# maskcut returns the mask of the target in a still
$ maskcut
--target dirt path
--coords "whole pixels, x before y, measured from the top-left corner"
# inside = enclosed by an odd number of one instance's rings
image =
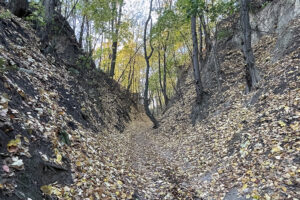
[[[175,156],[173,151],[162,146],[158,140],[157,142],[155,135],[159,134],[157,131],[152,129],[152,124],[146,117],[137,121],[135,121],[130,124],[124,133],[129,135],[131,147],[130,145],[127,156],[130,165],[139,175],[141,184],[137,189],[134,195],[135,198],[142,199],[198,199],[194,196],[194,192],[189,188],[186,182],[186,177],[180,177],[177,169],[179,168],[174,163]]]
[[[179,143],[170,143],[169,138],[163,136],[163,132],[160,132],[161,129],[155,130],[152,128],[152,124],[145,115],[132,122],[126,129],[124,133],[128,139],[127,144],[131,144],[126,149],[127,165],[136,172],[136,178],[138,183],[133,197],[140,200],[157,199],[191,199],[195,200],[206,199],[211,199],[212,191],[199,192],[201,187],[211,181],[212,181],[212,174],[219,168],[217,166],[203,175],[193,171],[193,167],[190,162],[183,159],[189,156],[185,151],[186,146]],[[224,200],[247,200],[247,197],[240,197],[237,188],[231,188],[226,193]],[[199,195],[204,196],[206,198],[200,198]],[[180,159],[178,154],[182,154]]]

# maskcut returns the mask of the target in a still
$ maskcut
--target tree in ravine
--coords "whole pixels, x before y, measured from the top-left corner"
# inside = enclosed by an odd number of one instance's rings
[[[192,62],[194,78],[195,83],[196,95],[197,95],[196,99],[196,103],[199,105],[201,104],[203,99],[204,93],[204,89],[202,83],[200,71],[200,64],[204,64],[203,61],[202,57],[202,53],[200,53],[201,59],[200,58],[201,63],[199,62],[199,48],[198,44],[197,27],[197,15],[201,7],[203,7],[204,3],[203,1],[190,1],[182,0],[178,2],[178,6],[185,12],[187,17],[189,18],[191,25],[191,35],[193,47],[192,56]],[[203,27],[204,24],[203,17],[203,11],[199,16],[199,20]],[[208,39],[205,40],[207,40],[206,44],[208,49],[210,44],[210,43]],[[208,33],[204,30],[206,38],[209,38]],[[200,46],[202,45],[202,33],[200,36],[201,41]],[[204,29],[206,29],[206,26],[204,26]],[[200,52],[202,52],[202,48],[201,50]]]
[[[200,72],[199,57],[198,59],[199,54],[198,45],[197,33],[196,24],[196,14],[194,13],[192,13],[191,18],[191,31],[193,43],[193,56],[192,58],[193,62],[194,76],[196,88],[196,93],[197,97],[196,102],[197,104],[201,104],[203,99],[203,87]]]
[[[144,29],[144,39],[143,37],[144,43],[144,55],[146,63],[145,85],[144,94],[144,108],[147,115],[153,123],[154,124],[154,128],[157,128],[159,125],[158,121],[156,119],[151,112],[149,108],[149,103],[150,105],[149,98],[149,81],[150,63],[150,58],[152,57],[154,50],[151,39],[151,32],[152,26],[151,24],[150,31],[150,40],[149,38],[150,47],[151,49],[149,54],[148,55],[147,46],[147,34],[148,26],[151,20],[151,16],[153,3],[153,0],[150,0],[150,4],[149,15],[146,21]]]
[[[112,47],[112,53],[111,64],[110,73],[109,75],[114,78],[115,70],[117,56],[118,40],[120,28],[121,23],[122,11],[123,4],[123,0],[120,0],[116,2],[113,1],[112,4],[112,8],[113,16],[116,16],[111,20],[112,32],[112,36],[113,40]]]
[[[243,33],[243,43],[242,41],[243,50],[246,62],[246,74],[247,88],[246,92],[248,92],[254,89],[257,84],[260,80],[260,76],[258,71],[255,65],[255,60],[253,52],[251,45],[251,29],[249,15],[250,4],[250,0],[240,0],[240,10],[241,8],[240,15],[240,20]]]

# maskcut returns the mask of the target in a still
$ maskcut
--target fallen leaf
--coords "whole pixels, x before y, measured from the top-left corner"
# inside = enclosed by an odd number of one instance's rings
[[[277,145],[273,147],[271,151],[271,153],[276,153],[281,151],[284,149],[279,145]]]
[[[248,186],[247,183],[246,185],[245,183],[242,188],[243,192]]]
[[[9,141],[8,145],[7,143],[7,148],[8,152],[12,153],[16,153],[18,151],[21,144],[21,140],[18,136],[16,139]]]
[[[5,172],[9,173],[10,171],[9,167],[7,165],[3,165],[2,168]]]
[[[279,122],[278,120],[278,122],[281,127],[285,127],[286,126],[286,122],[285,124],[284,122],[280,120]]]
[[[52,186],[50,185],[43,185],[45,186],[41,186],[41,188],[40,188],[43,193],[47,195],[52,195],[53,191],[52,190]]]
[[[13,157],[12,160],[13,162],[10,166],[16,169],[20,170],[24,169],[24,165],[23,160],[22,160],[17,157]]]

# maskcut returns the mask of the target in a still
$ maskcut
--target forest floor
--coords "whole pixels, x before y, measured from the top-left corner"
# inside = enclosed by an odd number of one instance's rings
[[[133,197],[140,199],[147,199],[176,198],[191,197],[189,198],[197,199],[194,195],[194,191],[191,190],[191,185],[186,177],[178,177],[179,171],[178,172],[179,167],[176,162],[174,149],[170,148],[166,148],[156,136],[160,135],[159,130],[153,130],[151,121],[145,116],[143,118],[132,122],[125,131],[125,133],[129,139],[130,146],[128,147],[127,160],[131,168],[135,170],[137,174],[139,174],[141,181],[141,187],[134,193]]]

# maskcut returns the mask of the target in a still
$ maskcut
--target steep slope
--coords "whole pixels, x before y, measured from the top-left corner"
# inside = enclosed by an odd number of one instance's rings
[[[12,15],[0,6],[0,89],[1,93],[0,110],[0,199],[42,199],[42,192],[49,195],[56,193],[65,200],[73,196],[90,196],[95,191],[85,191],[91,184],[96,191],[96,184],[115,169],[111,163],[120,161],[113,159],[112,145],[110,137],[114,137],[124,130],[126,124],[130,119],[131,107],[134,103],[131,99],[129,94],[120,89],[118,84],[111,80],[102,72],[91,68],[83,60],[81,64],[75,61],[81,59],[84,55],[79,48],[74,36],[67,23],[60,18],[65,27],[60,31],[58,36],[54,34],[55,39],[65,38],[65,45],[63,50],[57,49],[49,53],[45,47],[46,42],[40,43],[40,39],[36,36],[36,31],[31,29],[28,23]],[[54,186],[61,189],[59,193]],[[119,178],[119,173],[114,179]],[[50,184],[54,184],[51,189]]]
[[[195,126],[191,125],[192,121],[190,113],[194,110],[192,103],[195,99],[192,71],[190,71],[185,83],[180,89],[183,93],[182,98],[176,102],[161,118],[162,124],[158,134],[154,136],[161,146],[171,151],[174,155],[170,165],[173,169],[178,168],[177,175],[187,177],[185,182],[198,193],[199,197],[206,199],[244,199],[248,198],[261,199],[291,199],[299,197],[299,147],[299,125],[300,113],[299,109],[300,89],[299,71],[300,51],[300,30],[299,1],[291,1],[285,5],[285,1],[274,1],[253,17],[261,16],[266,13],[272,13],[278,24],[271,19],[255,22],[263,24],[275,31],[271,34],[264,30],[260,32],[260,37],[256,39],[254,47],[255,59],[263,77],[257,90],[249,94],[245,94],[244,64],[243,56],[238,43],[238,36],[231,37],[220,51],[221,61],[222,92],[218,92],[213,67],[210,63],[202,70],[205,87],[210,97],[206,105],[208,117],[198,122]],[[280,29],[272,28],[280,25]],[[290,10],[286,13],[280,11]],[[238,198],[239,193],[243,196]]]

